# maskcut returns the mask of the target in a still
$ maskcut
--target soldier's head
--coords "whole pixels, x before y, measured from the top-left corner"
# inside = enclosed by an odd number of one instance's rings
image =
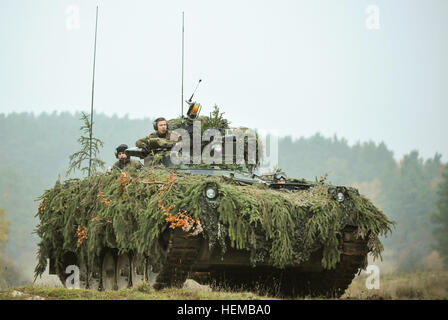
[[[276,174],[275,174],[274,178],[274,182],[280,184],[285,184],[286,182],[286,175],[282,173],[278,173]]]
[[[120,144],[116,149],[115,155],[117,159],[122,160],[127,159],[127,154],[126,156],[125,150],[129,148],[128,147],[126,144]]]
[[[167,132],[167,122],[165,118],[161,117],[160,117],[156,119],[153,124],[154,130],[158,132],[158,133],[163,135],[164,134]]]

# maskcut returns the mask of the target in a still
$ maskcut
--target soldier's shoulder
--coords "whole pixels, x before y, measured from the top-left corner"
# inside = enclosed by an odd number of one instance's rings
[[[167,139],[170,140],[175,141],[179,141],[180,137],[181,139],[181,134],[180,136],[179,132],[173,131],[169,131],[167,135]]]
[[[135,166],[142,166],[142,163],[140,161],[136,160],[130,160],[131,164]]]
[[[117,169],[122,169],[120,163],[120,161],[116,161],[111,167],[112,170]]]
[[[158,138],[158,136],[156,132],[152,132],[154,133],[150,133],[147,137],[148,138]]]

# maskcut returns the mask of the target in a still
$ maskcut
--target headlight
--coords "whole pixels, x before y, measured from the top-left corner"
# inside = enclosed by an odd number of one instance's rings
[[[216,189],[212,187],[208,187],[206,190],[206,196],[208,199],[212,199],[216,198],[217,194],[217,190]]]
[[[344,194],[342,192],[338,192],[337,197],[337,201],[340,202],[344,201]]]

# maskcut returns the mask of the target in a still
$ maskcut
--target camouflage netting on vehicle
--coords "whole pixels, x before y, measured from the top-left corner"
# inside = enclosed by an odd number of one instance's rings
[[[195,121],[184,118],[169,119],[168,124],[169,130],[173,131],[179,129],[192,129],[194,121],[198,123],[200,128],[197,133],[200,134],[200,140],[203,136],[207,129],[214,129],[221,134],[219,138],[213,135],[213,139],[209,136],[201,140],[201,154],[209,144],[208,152],[206,152],[206,156],[211,156],[211,139],[214,143],[221,144],[221,157],[217,157],[222,161],[213,164],[218,166],[222,169],[252,171],[260,166],[263,158],[264,146],[261,138],[256,131],[246,127],[230,127],[230,122],[222,116],[225,114],[220,112],[216,104],[209,116],[199,116]],[[230,164],[224,155],[228,152],[231,153],[230,159],[232,159]],[[198,166],[198,167],[211,165],[202,162]],[[237,154],[241,154],[243,159],[237,159]],[[249,152],[251,146],[253,148],[252,152]],[[190,150],[190,154],[193,154],[194,150]],[[230,146],[233,150],[227,150]]]
[[[331,196],[332,186],[316,183],[308,190],[297,192],[271,190],[262,185],[245,186],[224,177],[209,177],[176,173],[160,166],[139,171],[117,172],[93,175],[89,178],[68,180],[47,191],[41,196],[37,216],[41,219],[36,231],[40,237],[38,263],[35,269],[36,276],[43,274],[51,254],[57,258],[66,250],[76,252],[81,262],[93,267],[94,258],[99,256],[102,249],[106,247],[118,249],[120,253],[129,251],[150,257],[154,264],[160,263],[161,255],[158,238],[167,227],[193,227],[209,240],[210,246],[221,246],[223,254],[227,244],[234,248],[250,251],[251,261],[254,266],[261,261],[267,261],[280,268],[290,265],[297,265],[309,259],[310,253],[323,246],[322,266],[327,269],[334,268],[341,258],[337,238],[344,225],[352,223],[358,225],[360,237],[369,237],[368,247],[374,256],[379,256],[383,248],[378,237],[390,231],[391,222],[368,200],[352,188],[346,188],[346,201],[342,205]],[[203,195],[205,186],[211,183],[217,185],[219,197],[214,203],[209,203]]]
[[[201,123],[201,134],[203,134],[205,130],[210,129],[216,129],[220,131],[223,136],[226,129],[229,129],[230,121],[223,117],[224,113],[221,113],[217,105],[215,105],[212,112],[210,112],[209,116],[200,116],[195,120],[199,120]],[[168,120],[168,124],[169,130],[174,130],[182,127],[187,121],[185,118],[177,118]]]

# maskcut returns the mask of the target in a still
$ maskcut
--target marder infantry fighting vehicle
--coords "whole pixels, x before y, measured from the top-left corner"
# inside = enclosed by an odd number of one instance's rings
[[[40,222],[36,232],[41,238],[35,275],[44,273],[49,259],[50,274],[57,274],[64,285],[70,273],[66,273],[68,265],[79,266],[81,285],[90,289],[109,290],[131,287],[145,282],[157,289],[182,285],[188,277],[209,283],[216,288],[241,289],[285,297],[306,296],[341,296],[360,268],[366,268],[368,252],[378,257],[383,249],[379,237],[389,232],[391,223],[384,214],[354,188],[328,184],[324,180],[312,182],[288,177],[286,183],[279,183],[270,175],[256,175],[254,171],[261,160],[258,152],[254,164],[249,163],[249,155],[245,150],[243,163],[206,164],[202,162],[173,164],[165,150],[145,157],[145,166],[141,171],[130,170],[96,173],[88,178],[68,180],[43,193],[38,211]],[[223,135],[221,139],[215,137],[211,155],[233,151],[232,160],[238,154],[236,138],[224,134],[229,125],[216,108],[209,116],[198,116],[199,109],[197,104],[191,102],[188,116],[168,121],[170,130],[184,128],[193,142],[194,120],[201,120],[201,135],[206,129],[215,128]],[[130,148],[128,154],[143,156],[140,149]],[[210,146],[201,141],[201,152]],[[244,148],[250,144],[244,137]],[[191,145],[191,158],[195,151]],[[220,141],[232,142],[218,145]]]

